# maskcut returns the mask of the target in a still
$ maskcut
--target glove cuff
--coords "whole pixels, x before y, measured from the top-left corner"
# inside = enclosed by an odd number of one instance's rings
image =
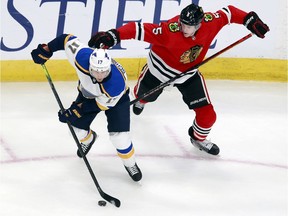
[[[119,42],[120,44],[120,36],[119,32],[115,29],[111,29],[106,32],[108,33],[112,36],[114,44],[112,45],[114,46],[118,44]]]
[[[64,50],[64,47],[65,41],[67,37],[67,36],[71,36],[67,34],[63,34],[59,36],[54,39],[48,43],[48,46],[51,52],[55,52],[59,50]]]
[[[250,12],[246,15],[244,19],[243,24],[245,27],[249,27],[249,24],[254,21],[255,23],[255,19],[256,21],[258,17],[259,18],[257,14],[253,11]]]

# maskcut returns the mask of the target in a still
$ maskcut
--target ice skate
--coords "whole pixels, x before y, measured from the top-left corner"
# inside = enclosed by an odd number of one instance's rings
[[[140,102],[141,101],[137,101],[133,106],[133,111],[135,115],[140,115],[144,108],[145,104]]]
[[[91,142],[87,143],[89,144],[81,143],[80,143],[82,150],[85,156],[87,155],[91,148],[97,138],[97,134],[93,131],[91,129],[92,135],[93,136]],[[77,153],[78,157],[82,158],[82,156],[78,148]]]
[[[212,141],[206,139],[203,141],[197,140],[193,135],[193,131],[192,126],[189,130],[190,140],[193,145],[200,150],[202,150],[210,154],[214,155],[218,155],[220,151],[219,147],[215,144],[211,142]]]
[[[142,174],[140,169],[136,163],[134,163],[136,164],[131,167],[129,167],[125,166],[125,168],[127,171],[130,177],[136,182],[140,181],[142,178]]]
[[[190,139],[190,140],[193,145],[197,148],[199,148],[199,150],[202,150],[210,154],[214,155],[218,155],[220,151],[219,147],[215,144],[213,143],[209,140],[200,141],[192,138],[191,136]]]

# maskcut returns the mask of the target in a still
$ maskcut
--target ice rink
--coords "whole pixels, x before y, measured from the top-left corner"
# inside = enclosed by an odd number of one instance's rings
[[[124,216],[176,216],[288,216],[287,133],[287,83],[207,80],[207,86],[218,117],[209,137],[214,142],[220,147],[220,156],[211,156],[196,149],[191,145],[187,132],[194,119],[194,111],[189,111],[176,88],[164,92],[156,103],[148,104],[140,116],[135,116],[131,111],[131,134],[135,149],[137,163],[142,170],[143,176],[141,184],[133,182],[128,175],[108,138],[105,115],[101,113],[92,124],[92,128],[98,133],[99,137],[87,157],[100,185],[105,192],[121,200],[120,209],[108,203],[105,208],[97,205],[101,199],[83,160],[78,158],[76,154],[77,147],[66,125],[57,121],[58,105],[47,82],[29,83],[1,83],[1,157],[0,216],[103,216],[107,215]],[[68,107],[77,94],[76,82],[54,82],[55,86],[65,107]]]

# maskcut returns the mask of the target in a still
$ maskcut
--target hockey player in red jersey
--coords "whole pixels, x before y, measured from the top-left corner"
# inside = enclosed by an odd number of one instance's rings
[[[136,98],[142,95],[162,83],[167,81],[180,73],[189,71],[191,74],[182,77],[173,82],[173,86],[177,88],[182,95],[183,101],[187,104],[188,108],[195,111],[195,118],[188,132],[191,141],[194,146],[213,155],[218,155],[220,150],[217,145],[206,139],[212,127],[216,120],[216,115],[206,87],[204,78],[197,68],[190,72],[189,69],[203,61],[208,50],[213,40],[219,31],[225,26],[232,23],[241,24],[245,25],[251,32],[261,38],[264,38],[269,29],[267,25],[263,23],[256,13],[252,11],[248,13],[230,5],[214,13],[208,12],[204,13],[201,7],[194,4],[190,4],[182,10],[180,14],[167,21],[159,24],[130,22],[116,29],[112,29],[106,32],[99,32],[92,36],[88,44],[90,47],[103,47],[108,48],[118,44],[121,40],[134,39],[151,43],[151,49],[147,59],[147,63],[143,68],[134,89],[134,93]],[[138,116],[143,110],[145,104],[156,100],[163,90],[162,89],[136,102],[133,106],[133,112]]]

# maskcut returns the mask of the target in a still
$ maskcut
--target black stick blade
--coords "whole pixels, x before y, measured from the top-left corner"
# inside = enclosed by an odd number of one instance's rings
[[[121,203],[119,199],[113,197],[103,192],[103,193],[100,194],[102,198],[109,202],[110,203],[116,206],[116,207],[120,207]]]

